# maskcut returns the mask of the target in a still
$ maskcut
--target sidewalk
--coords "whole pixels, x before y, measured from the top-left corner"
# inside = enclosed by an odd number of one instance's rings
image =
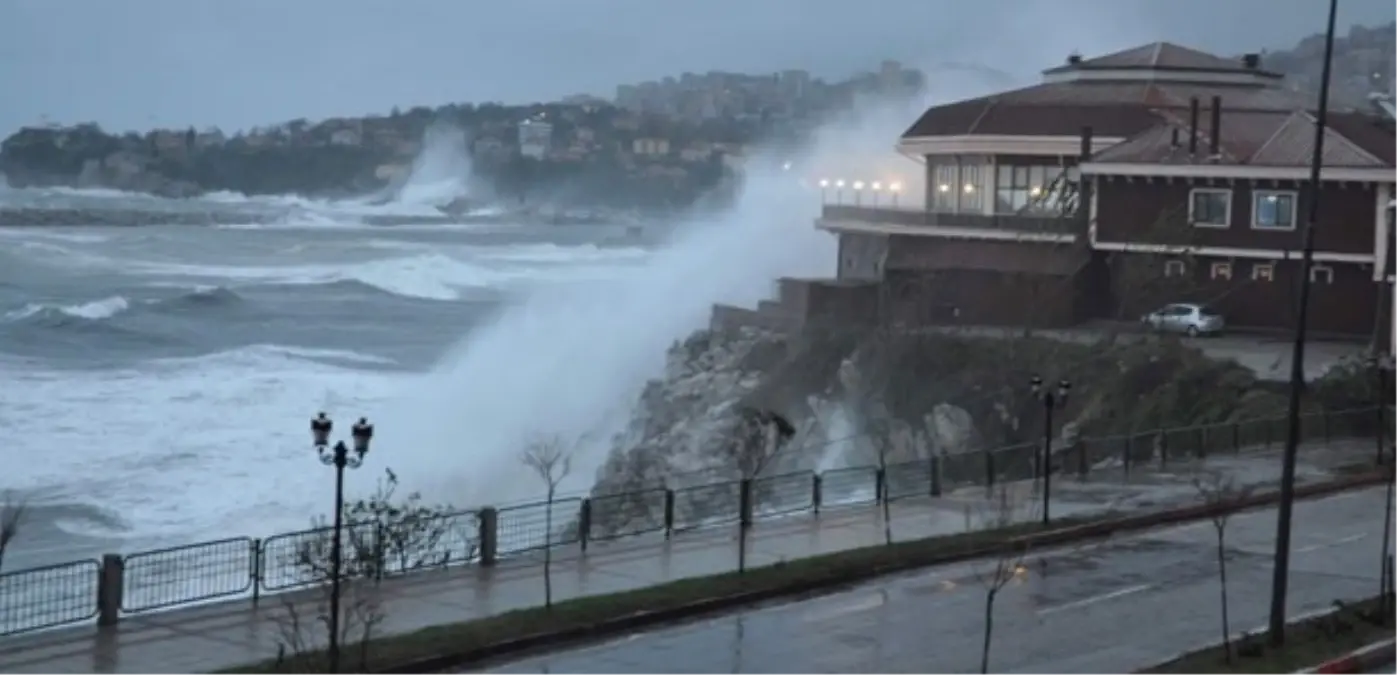
[[[281,635],[278,618],[285,615],[283,603],[292,600],[308,607],[318,599],[310,592],[263,598],[259,607],[244,600],[123,617],[119,625],[102,630],[90,625],[0,639],[0,672],[206,672],[275,656]],[[553,583],[555,600],[626,590],[682,578],[730,571],[736,567],[736,525],[681,534],[666,542],[661,536],[643,536],[592,545],[584,555],[571,546],[554,551]],[[380,587],[386,617],[377,634],[396,634],[542,604],[542,569],[530,558],[513,558],[493,568],[459,568],[383,581]],[[1082,480],[1070,475],[1054,476],[1052,516],[1062,517],[1118,510],[1160,509],[1197,501],[1198,496],[1189,479],[1200,463],[1170,465],[1167,471],[1136,471],[1127,479],[1110,471],[1096,471]],[[756,523],[749,544],[750,566],[882,543],[881,507],[866,506],[828,511],[817,517],[807,514]],[[894,538],[906,540],[965,530],[967,513],[983,513],[984,488],[962,488],[942,497],[899,500],[891,504]],[[1371,441],[1337,442],[1326,448],[1306,448],[1296,478],[1302,485],[1334,476],[1333,468],[1370,457]],[[1262,490],[1273,488],[1280,471],[1275,452],[1217,457],[1201,464]],[[1022,483],[1017,488],[1027,494],[1032,487]]]

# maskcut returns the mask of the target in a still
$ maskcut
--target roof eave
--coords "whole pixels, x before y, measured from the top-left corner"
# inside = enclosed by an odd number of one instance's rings
[[[1042,75],[1053,75],[1076,71],[1153,71],[1198,74],[1240,74],[1253,75],[1277,80],[1284,79],[1284,74],[1273,71],[1259,69],[1233,68],[1184,67],[1170,66],[1163,67],[1146,65],[1110,66],[1078,64],[1069,64],[1041,71]]]

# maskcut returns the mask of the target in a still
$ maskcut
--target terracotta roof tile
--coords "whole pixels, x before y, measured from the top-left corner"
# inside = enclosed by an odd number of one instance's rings
[[[1238,165],[1295,167],[1309,165],[1314,141],[1315,121],[1309,112],[1301,111],[1236,111],[1224,109],[1220,125],[1218,163]],[[1127,140],[1097,154],[1093,161],[1099,163],[1155,163],[1174,164],[1215,163],[1210,158],[1211,116],[1206,105],[1200,110],[1196,155],[1188,153],[1188,116],[1172,112],[1161,115],[1159,123]],[[1373,117],[1365,123],[1362,115],[1340,113],[1331,118],[1340,124],[1327,126],[1323,159],[1324,166],[1359,168],[1392,167],[1394,138],[1389,126],[1385,132]],[[1348,129],[1354,136],[1343,133]]]
[[[1214,96],[1222,96],[1228,109],[1290,111],[1306,107],[1312,102],[1310,96],[1282,88],[1253,86],[1079,81],[1041,84],[988,96],[930,108],[903,134],[904,138],[974,134],[1049,135],[1076,135],[1083,126],[1091,126],[1098,136],[1128,136],[1144,130],[1157,121],[1154,109],[1187,109],[1191,97],[1206,103]]]

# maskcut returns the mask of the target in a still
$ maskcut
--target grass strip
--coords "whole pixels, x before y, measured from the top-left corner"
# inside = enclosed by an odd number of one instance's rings
[[[1336,602],[1334,611],[1293,621],[1287,624],[1285,645],[1274,649],[1268,644],[1266,632],[1245,635],[1233,642],[1233,656],[1229,660],[1221,644],[1188,653],[1139,672],[1146,673],[1290,673],[1318,666],[1328,661],[1339,658],[1382,639],[1392,639],[1394,634],[1393,616],[1381,597],[1375,597],[1349,604]]]
[[[1046,528],[1038,522],[860,548],[748,568],[745,573],[730,572],[678,580],[633,590],[579,597],[556,602],[551,609],[532,607],[447,625],[434,626],[403,634],[373,638],[366,646],[346,644],[342,649],[341,668],[346,671],[398,673],[432,672],[532,650],[607,637],[630,630],[690,620],[706,614],[780,598],[830,592],[880,576],[989,555],[1006,549],[1046,547],[1201,519],[1219,511],[1239,511],[1277,503],[1278,493],[1255,494],[1224,505],[1200,505],[1142,514],[1101,513],[1090,517],[1060,517]],[[323,651],[255,663],[220,671],[224,673],[254,673],[325,672]],[[1297,498],[1315,497],[1381,483],[1387,474],[1369,472],[1295,488]]]

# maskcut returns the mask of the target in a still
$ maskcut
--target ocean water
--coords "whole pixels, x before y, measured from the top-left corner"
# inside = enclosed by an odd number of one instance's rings
[[[262,536],[299,529],[332,509],[333,477],[310,447],[309,418],[322,409],[336,419],[338,437],[362,414],[376,424],[375,444],[363,467],[346,478],[350,496],[367,492],[387,467],[428,501],[466,507],[536,500],[545,488],[518,460],[521,449],[538,437],[557,436],[575,452],[564,491],[588,489],[647,381],[662,374],[666,348],[707,324],[714,302],[751,307],[772,295],[778,277],[829,277],[836,269],[836,238],[811,226],[821,207],[820,178],[901,181],[906,205],[918,203],[921,166],[892,152],[891,143],[923,103],[867,109],[830,124],[803,153],[748,158],[735,204],[723,212],[646,225],[643,247],[621,226],[432,225],[377,227],[362,224],[365,214],[441,215],[434,207],[472,192],[459,134],[434,128],[404,185],[363,199],[332,202],[289,196],[251,199],[231,193],[177,201],[110,191],[0,189],[0,207],[234,210],[249,213],[248,224],[214,227],[0,228],[0,490],[13,490],[29,503],[28,521],[5,558],[6,569],[237,536]]]
[[[16,491],[29,503],[28,522],[6,558],[6,569],[233,536],[260,536],[307,527],[311,518],[330,511],[334,479],[309,446],[308,418],[324,409],[339,422],[338,436],[361,414],[376,423],[378,434],[365,467],[349,476],[350,493],[368,491],[386,466],[432,501],[465,506],[523,501],[542,493],[542,485],[518,462],[519,449],[535,436],[556,435],[576,446],[575,470],[566,487],[585,490],[647,379],[660,375],[666,347],[706,323],[712,302],[753,303],[769,294],[776,276],[824,274],[833,266],[833,239],[810,226],[819,201],[793,181],[757,191],[730,214],[676,225],[681,234],[664,244],[627,245],[623,226],[438,225],[374,227],[354,223],[353,211],[386,207],[269,200],[236,208],[281,209],[285,224],[212,227],[0,228],[0,489]],[[9,191],[7,200],[125,208],[150,199],[116,193]],[[216,195],[205,203],[165,203],[160,208],[226,208],[238,197]]]
[[[0,488],[18,490],[30,503],[29,520],[6,566],[86,555],[96,550],[128,549],[305,527],[311,515],[327,512],[329,471],[316,462],[307,440],[307,419],[322,408],[336,415],[344,429],[361,413],[386,426],[385,408],[409,398],[448,350],[538,288],[607,279],[646,262],[651,250],[602,243],[615,234],[610,228],[430,227],[334,227],[321,224],[301,227],[197,228],[187,227],[0,229]],[[380,443],[365,471],[393,465],[391,450]]]

